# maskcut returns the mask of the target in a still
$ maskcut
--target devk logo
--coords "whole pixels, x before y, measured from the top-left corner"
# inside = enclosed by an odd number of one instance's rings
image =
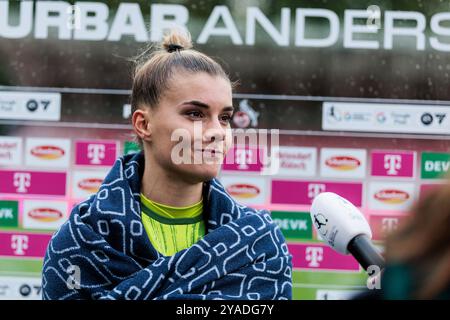
[[[13,181],[14,179],[14,186],[18,188],[15,190],[19,193],[25,193],[27,192],[27,188],[29,188],[31,184],[31,174],[29,173],[24,173],[18,172],[20,173],[15,173],[14,176]]]
[[[307,261],[311,262],[307,265],[310,267],[318,267],[320,266],[319,262],[323,261],[323,248],[321,247],[307,247],[306,250],[306,261]]]
[[[89,160],[90,159],[91,164],[100,164],[101,162],[105,157],[105,145],[101,144],[89,144],[88,147],[88,152],[87,156]]]
[[[12,235],[11,240],[11,247],[14,251],[14,254],[17,255],[24,255],[26,250],[28,249],[28,236],[24,235]]]
[[[389,175],[396,175],[398,174],[398,170],[400,170],[402,165],[402,163],[401,165],[402,159],[400,155],[385,155],[384,158],[384,168],[388,170],[387,173]]]

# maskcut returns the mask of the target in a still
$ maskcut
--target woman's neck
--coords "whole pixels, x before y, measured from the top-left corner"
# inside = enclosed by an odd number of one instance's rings
[[[141,184],[141,192],[149,199],[158,203],[175,207],[186,207],[199,202],[202,198],[203,183],[191,184],[169,173],[161,168],[157,165],[151,165],[150,162],[146,159],[144,171]]]

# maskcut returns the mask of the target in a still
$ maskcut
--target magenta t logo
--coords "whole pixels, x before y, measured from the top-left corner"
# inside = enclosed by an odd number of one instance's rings
[[[373,234],[373,240],[383,240],[392,232],[398,229],[402,222],[405,217],[404,215],[391,215],[393,214],[386,215],[382,215],[374,214],[370,216],[370,224]]]
[[[347,255],[343,255],[335,251],[331,248],[323,244],[305,243],[288,243],[288,250],[293,256],[292,262],[293,268],[308,269],[333,270],[355,271],[359,273],[360,267],[357,261],[351,256]]]
[[[117,151],[116,142],[98,141],[93,140],[91,141],[80,141],[76,142],[76,165],[103,166],[108,166],[113,165],[116,159],[116,153]]]
[[[236,149],[236,163],[238,164],[238,168],[242,170],[245,170],[249,168],[249,166],[247,165],[251,164],[252,158],[253,155],[252,150],[244,149]]]
[[[399,155],[385,155],[384,158],[384,168],[387,169],[387,174],[390,175],[397,175],[402,166],[402,157]]]
[[[31,185],[31,173],[17,172],[15,173],[14,174],[14,186],[17,187],[16,192],[19,193],[26,193]]]
[[[0,245],[0,256],[5,257],[17,257],[44,258],[48,244],[53,234],[35,233],[24,233],[20,232],[18,233],[4,232],[0,232],[0,243],[3,245]]]
[[[261,172],[263,165],[262,159],[263,153],[263,149],[254,147],[239,147],[235,146],[235,147],[230,148],[224,160],[222,167],[223,171],[240,171],[257,172]]]
[[[272,180],[272,185],[271,202],[275,204],[311,205],[314,198],[322,192],[333,192],[338,194],[354,204],[355,206],[360,207],[362,206],[362,201],[363,187],[362,183],[335,182],[321,181],[284,180]]]
[[[409,151],[391,152],[377,151],[373,151],[371,155],[371,173],[373,176],[396,177],[414,177],[414,172],[415,152]]]
[[[309,267],[313,267],[315,268],[320,266],[320,263],[323,259],[323,248],[321,247],[307,247],[305,253],[306,251],[306,255],[305,259],[309,262],[308,265]]]
[[[324,184],[309,184],[308,187],[308,197],[312,200],[321,193],[325,192],[326,188],[326,185]]]
[[[14,252],[14,254],[19,255],[24,255],[26,250],[28,249],[28,236],[26,235],[12,235],[11,240],[11,248]]]
[[[90,159],[91,164],[101,164],[101,159],[102,161],[105,157],[105,145],[103,144],[89,144],[87,148],[88,152],[87,156],[89,160]]]
[[[63,196],[66,192],[66,172],[60,172],[28,171],[28,172],[8,170],[0,170],[0,193],[21,194],[21,195],[26,194]]]
[[[388,233],[397,229],[398,225],[398,218],[383,218],[381,224],[382,222],[382,232],[387,233]]]

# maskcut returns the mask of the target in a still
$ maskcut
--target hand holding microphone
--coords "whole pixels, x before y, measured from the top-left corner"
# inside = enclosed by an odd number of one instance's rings
[[[383,258],[371,242],[372,233],[368,223],[360,211],[351,203],[345,199],[334,193],[326,192],[318,195],[313,201],[310,214],[314,225],[316,229],[326,243],[335,250],[343,254],[347,254],[351,253],[364,269],[367,271],[370,266],[377,265],[381,271],[385,267],[385,262]]]

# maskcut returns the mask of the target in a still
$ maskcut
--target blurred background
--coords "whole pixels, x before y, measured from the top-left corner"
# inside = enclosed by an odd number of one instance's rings
[[[240,81],[234,93],[235,114],[232,125],[239,137],[239,129],[276,130],[280,148],[272,149],[277,142],[259,141],[249,148],[236,145],[227,156],[234,156],[244,148],[247,155],[240,163],[223,166],[220,178],[226,188],[240,202],[258,208],[268,208],[287,239],[293,262],[294,299],[345,299],[365,288],[367,276],[352,257],[338,254],[322,243],[313,229],[309,215],[312,198],[320,192],[333,191],[350,200],[364,213],[372,228],[374,241],[382,252],[385,235],[396,229],[407,216],[408,209],[425,191],[442,184],[450,166],[450,93],[448,89],[450,68],[450,2],[437,0],[355,1],[334,0],[310,1],[255,0],[215,1],[14,1],[0,0],[0,299],[40,299],[40,274],[46,246],[52,234],[67,218],[73,206],[95,192],[114,161],[120,155],[138,150],[132,136],[129,99],[133,68],[130,59],[151,43],[160,40],[164,30],[176,24],[191,31],[195,48],[217,59],[234,80]],[[269,174],[266,163],[279,162],[279,169]]]

